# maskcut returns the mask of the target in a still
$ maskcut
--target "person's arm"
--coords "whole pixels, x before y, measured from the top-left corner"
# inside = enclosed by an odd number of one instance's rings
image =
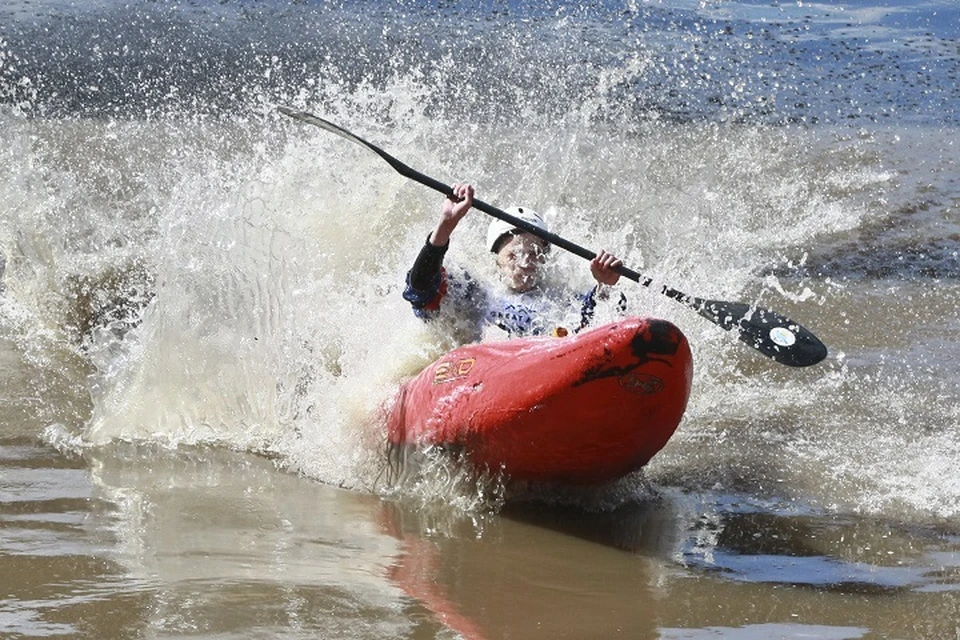
[[[410,302],[418,316],[424,311],[431,311],[437,309],[445,291],[445,285],[442,263],[448,244],[439,247],[432,245],[429,236],[406,277],[406,285],[402,298]]]
[[[460,183],[452,185],[453,195],[445,198],[441,211],[441,215],[435,228],[431,233],[428,239],[429,243],[436,247],[446,246],[453,231],[472,206],[474,193],[474,187],[466,183]]]
[[[437,225],[428,237],[406,279],[406,286],[403,296],[414,308],[418,315],[437,309],[446,289],[443,268],[443,259],[449,245],[449,240],[453,231],[472,206],[474,188],[468,184],[456,184],[452,187],[454,195],[445,199]]]

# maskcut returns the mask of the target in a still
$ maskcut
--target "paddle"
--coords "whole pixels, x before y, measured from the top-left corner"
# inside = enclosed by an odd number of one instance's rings
[[[740,340],[779,363],[795,367],[809,366],[821,361],[827,356],[827,348],[814,334],[797,323],[776,312],[743,303],[701,299],[663,285],[661,293],[693,309],[703,317],[726,330],[736,329]],[[328,121],[309,113],[280,106],[279,111],[285,115],[331,132],[366,147],[376,153],[402,175],[448,196],[453,195],[451,186],[421,173],[401,162],[377,146]],[[504,221],[588,260],[592,260],[596,253],[518,218],[475,198],[472,206],[487,214]],[[650,287],[654,280],[622,266],[617,269],[620,274],[646,287]]]

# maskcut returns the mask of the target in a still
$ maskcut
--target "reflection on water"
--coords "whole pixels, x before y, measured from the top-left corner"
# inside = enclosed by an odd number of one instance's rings
[[[28,439],[0,440],[0,573],[3,577],[0,601],[0,632],[26,637],[43,636],[113,637],[118,630],[133,633],[142,626],[143,609],[149,604],[150,594],[147,583],[127,574],[124,565],[116,560],[116,538],[106,524],[118,506],[99,496],[84,459],[63,456]]]
[[[273,636],[363,638],[402,637],[525,638],[609,637],[626,632],[637,638],[861,637],[869,632],[884,637],[953,637],[960,581],[960,539],[937,529],[820,512],[785,503],[761,504],[748,496],[656,490],[653,496],[608,512],[539,503],[509,503],[497,514],[393,500],[334,489],[277,469],[269,459],[208,448],[171,453],[160,448],[119,446],[78,456],[65,455],[25,439],[6,439],[0,447],[0,573],[7,577],[0,603],[0,628],[15,634],[119,637],[184,635],[246,637],[251,633]]]
[[[728,640],[767,640],[774,638],[781,640],[806,640],[813,638],[820,640],[851,640],[864,637],[869,633],[869,629],[854,627],[833,627],[821,625],[781,624],[759,624],[739,627],[711,627],[704,629],[663,629],[660,633],[661,640],[703,640],[721,638]]]
[[[677,557],[685,566],[704,571],[715,572],[731,580],[804,586],[844,593],[867,593],[880,594],[901,591],[960,590],[960,547],[955,537],[919,527],[825,513],[766,511],[752,505],[718,504],[716,510],[702,513],[677,552]]]

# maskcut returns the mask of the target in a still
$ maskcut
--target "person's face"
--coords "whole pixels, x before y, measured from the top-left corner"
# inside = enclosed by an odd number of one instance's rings
[[[522,293],[530,290],[538,284],[541,276],[540,267],[545,263],[548,245],[545,241],[527,232],[514,233],[501,247],[496,256],[496,260],[501,277],[509,288],[517,292]]]

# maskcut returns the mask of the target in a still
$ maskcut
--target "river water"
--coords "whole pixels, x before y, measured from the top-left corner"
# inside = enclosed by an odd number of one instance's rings
[[[960,147],[960,8],[951,0],[561,2],[129,1],[7,0],[0,13],[0,636],[119,638],[960,638]],[[400,383],[451,347],[455,337],[416,321],[400,296],[405,272],[437,215],[440,199],[356,145],[278,115],[278,104],[308,110],[344,126],[442,181],[471,180],[484,200],[502,207],[520,202],[544,212],[554,231],[588,248],[607,248],[656,281],[702,297],[759,303],[801,321],[829,345],[829,359],[811,368],[791,369],[767,360],[655,290],[621,283],[631,313],[667,318],[687,333],[696,365],[690,406],[675,436],[641,473],[600,488],[510,487],[495,478],[476,478],[430,452],[398,480],[385,457],[382,408]],[[465,219],[448,256],[484,277],[494,276],[481,241],[487,221],[478,212]],[[556,252],[552,274],[577,285],[590,282],[582,260]]]

